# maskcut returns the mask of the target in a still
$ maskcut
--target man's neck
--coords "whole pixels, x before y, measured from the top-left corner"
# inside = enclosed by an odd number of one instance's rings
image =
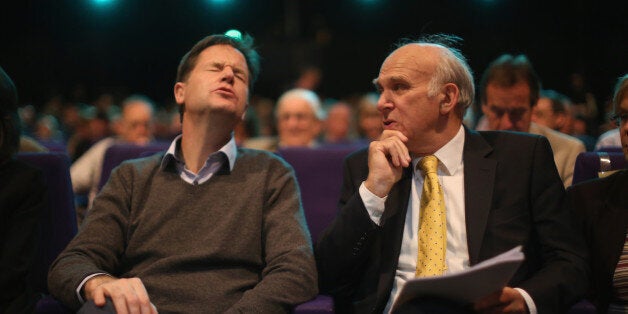
[[[203,124],[188,123],[184,120],[182,127],[181,152],[187,168],[196,174],[203,166],[210,155],[219,150],[228,143],[232,136],[232,129],[227,128],[222,125],[217,126],[211,123],[204,122]]]

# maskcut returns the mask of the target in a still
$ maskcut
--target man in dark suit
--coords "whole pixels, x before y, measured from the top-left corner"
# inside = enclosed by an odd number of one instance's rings
[[[596,306],[599,313],[614,313],[625,312],[628,308],[628,287],[624,284],[627,279],[626,267],[628,259],[628,243],[626,235],[628,223],[628,170],[622,170],[607,177],[580,183],[573,186],[567,190],[565,205],[566,211],[573,211],[579,222],[579,226],[584,235],[586,244],[592,257],[590,261],[591,271],[591,284],[588,297]],[[614,117],[618,126],[624,155],[628,161],[628,73],[619,79],[616,85],[613,99],[614,111]]]
[[[338,307],[342,312],[373,313],[388,312],[405,282],[415,276],[419,251],[419,215],[424,178],[417,166],[425,156],[432,155],[438,158],[438,180],[443,196],[446,220],[445,274],[458,272],[521,244],[526,258],[507,286],[476,302],[473,309],[483,312],[531,312],[550,313],[563,311],[583,295],[587,278],[583,249],[573,231],[570,218],[561,208],[564,189],[553,161],[552,151],[546,138],[536,135],[508,132],[476,132],[462,127],[462,117],[474,98],[473,76],[464,58],[457,50],[449,47],[458,39],[447,35],[438,35],[402,45],[388,56],[374,82],[381,94],[377,106],[382,115],[384,131],[380,139],[371,143],[368,149],[353,154],[346,160],[340,213],[319,239],[315,247],[321,291],[334,296]]]

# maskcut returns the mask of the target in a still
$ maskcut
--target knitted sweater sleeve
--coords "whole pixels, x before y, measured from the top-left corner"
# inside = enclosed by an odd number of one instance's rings
[[[129,217],[130,191],[130,184],[133,174],[132,167],[122,166],[113,172],[109,182],[103,189],[88,213],[77,235],[62,252],[53,263],[49,272],[48,279],[49,289],[52,295],[73,309],[78,309],[81,305],[76,293],[76,289],[87,276],[97,273],[107,273],[117,276],[117,270],[121,269],[121,259],[125,250]]]

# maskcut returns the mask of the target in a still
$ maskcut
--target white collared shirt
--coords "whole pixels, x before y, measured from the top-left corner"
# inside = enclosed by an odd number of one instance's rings
[[[469,259],[465,213],[465,197],[463,151],[465,139],[465,132],[462,125],[457,134],[434,154],[439,159],[438,170],[438,179],[443,189],[446,211],[447,233],[447,243],[445,260],[447,268],[445,274],[455,273],[470,267]],[[412,159],[413,173],[411,192],[404,227],[398,265],[390,297],[384,313],[388,313],[406,281],[415,277],[416,266],[418,251],[418,222],[420,211],[420,202],[424,178],[417,165],[422,157]],[[380,198],[369,191],[362,183],[359,189],[360,195],[373,222],[379,225],[385,206],[386,197]],[[517,289],[522,293],[531,312],[535,313],[534,303],[527,293],[521,289]]]
[[[218,155],[224,154],[229,162],[229,169],[232,171],[237,157],[237,146],[233,137],[232,137],[228,143],[221,147],[219,151],[213,153],[209,156],[204,165],[197,173],[188,170],[182,157],[180,154],[180,142],[182,135],[178,135],[172,142],[162,160],[161,169],[163,169],[171,162],[175,162],[177,173],[180,175],[181,179],[190,184],[195,185],[201,184],[207,181],[222,167],[223,159]]]

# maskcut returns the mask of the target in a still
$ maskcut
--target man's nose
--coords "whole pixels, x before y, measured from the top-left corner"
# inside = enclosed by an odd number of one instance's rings
[[[224,81],[231,83],[234,81],[234,77],[235,77],[233,69],[229,66],[225,66],[221,72],[222,76],[221,80]]]
[[[512,130],[514,126],[514,124],[510,117],[511,116],[507,113],[506,113],[502,115],[500,119],[500,129],[503,130]]]
[[[390,101],[386,92],[382,92],[379,97],[377,104],[377,107],[378,111],[383,112],[383,111],[392,109],[393,105],[394,104]]]

